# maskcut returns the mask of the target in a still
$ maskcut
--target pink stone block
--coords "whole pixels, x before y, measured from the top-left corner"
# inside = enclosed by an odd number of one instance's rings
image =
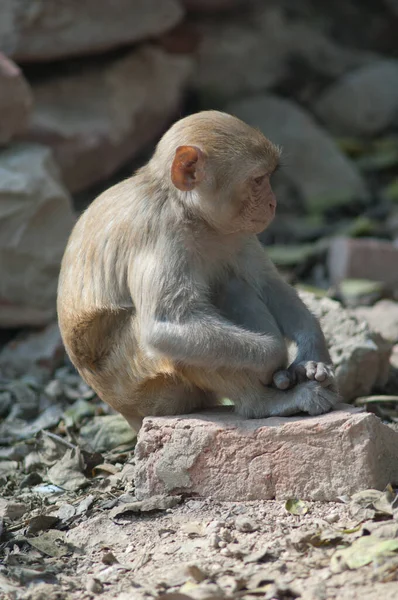
[[[391,242],[368,238],[363,238],[353,239],[342,237],[336,237],[330,244],[328,258],[328,267],[330,276],[332,283],[336,284],[345,279],[365,279],[382,282],[391,286],[396,286],[398,283],[398,247],[394,246]]]
[[[137,448],[136,495],[140,500],[158,494],[179,494],[212,498],[225,501],[233,501],[297,497],[311,500],[332,501],[345,494],[350,494],[368,488],[383,489],[387,483],[398,483],[398,433],[383,423],[374,415],[348,405],[340,405],[337,410],[325,415],[313,417],[305,416],[251,420],[242,420],[226,407],[199,414],[171,417],[147,417],[139,434]]]

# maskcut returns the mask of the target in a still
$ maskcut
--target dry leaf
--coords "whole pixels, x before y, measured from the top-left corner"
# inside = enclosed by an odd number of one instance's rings
[[[298,516],[307,514],[308,510],[308,508],[307,504],[303,501],[296,498],[292,498],[287,500],[285,504],[285,508],[290,514]]]
[[[378,559],[384,559],[395,555],[398,551],[398,539],[385,540],[372,535],[362,537],[354,541],[350,547],[335,552],[331,560],[331,567],[334,572],[338,571],[343,568],[356,569],[371,563]]]

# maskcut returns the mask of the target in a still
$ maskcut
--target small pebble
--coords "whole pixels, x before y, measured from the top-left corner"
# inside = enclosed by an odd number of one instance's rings
[[[42,478],[39,473],[35,472],[31,472],[21,481],[20,485],[20,489],[23,489],[27,487],[31,487],[35,486],[39,484],[43,481]]]
[[[221,539],[227,542],[231,542],[232,541],[232,537],[231,533],[228,529],[224,528],[221,528],[219,532],[219,535]]]
[[[258,524],[256,523],[252,520],[245,516],[241,516],[236,518],[235,523],[235,527],[239,532],[246,533],[257,531],[259,528]]]
[[[218,533],[211,533],[209,537],[209,544],[211,548],[218,549],[221,542],[220,537],[216,534]]]
[[[188,565],[187,570],[188,574],[198,583],[205,581],[208,577],[207,573],[206,573],[196,565],[192,564],[194,565]]]
[[[45,388],[45,393],[51,398],[56,398],[62,395],[63,391],[62,389],[62,385],[60,381],[56,379],[54,379],[49,382]]]
[[[325,517],[325,521],[331,524],[337,522],[339,519],[339,515],[336,513],[331,513],[331,514]]]
[[[119,563],[117,559],[112,552],[108,551],[109,552],[105,552],[102,557],[102,563],[106,565],[111,565]]]
[[[86,586],[87,593],[88,592],[94,594],[98,594],[102,592],[103,590],[103,586],[101,582],[97,579],[93,578],[91,578],[87,581]]]
[[[226,524],[225,521],[218,520],[214,520],[210,522],[209,522],[206,528],[206,529],[209,533],[213,533],[213,532],[217,533],[219,532],[221,528],[225,527]]]
[[[76,508],[73,505],[66,503],[60,506],[58,510],[57,515],[62,521],[66,521],[74,516],[76,512]]]

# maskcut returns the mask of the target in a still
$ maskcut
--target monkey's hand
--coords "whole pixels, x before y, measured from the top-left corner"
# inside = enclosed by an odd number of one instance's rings
[[[322,387],[329,388],[336,391],[337,388],[333,366],[322,362],[310,361],[301,361],[299,362],[294,362],[285,370],[275,371],[273,378],[273,383],[278,389],[285,390],[290,388],[299,383],[302,383],[309,380],[313,380],[319,382]]]

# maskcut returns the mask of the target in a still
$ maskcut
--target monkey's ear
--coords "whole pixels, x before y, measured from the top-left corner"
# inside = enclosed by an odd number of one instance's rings
[[[192,190],[203,180],[205,173],[204,167],[205,163],[205,157],[203,152],[196,146],[179,146],[176,150],[171,169],[171,178],[173,183],[176,188],[182,191],[188,191]]]

